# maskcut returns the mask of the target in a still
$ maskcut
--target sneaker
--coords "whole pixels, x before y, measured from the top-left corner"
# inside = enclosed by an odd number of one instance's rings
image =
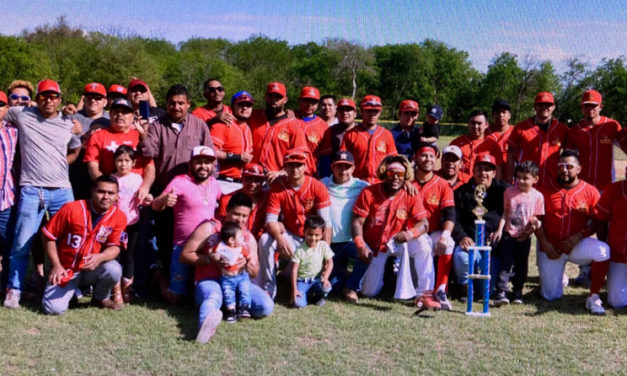
[[[349,289],[345,287],[343,290],[343,293],[346,300],[351,303],[358,303],[358,296],[356,291]]]
[[[510,302],[506,295],[507,294],[503,291],[498,291],[500,292],[497,292],[494,298],[495,304],[497,306],[508,305]]]
[[[522,298],[522,292],[520,291],[514,291],[512,294],[512,304],[524,304],[524,302]]]
[[[7,288],[4,302],[4,306],[8,308],[14,308],[12,309],[18,308],[20,307],[19,303],[21,294],[20,290]]]
[[[208,315],[204,320],[198,332],[196,340],[199,343],[203,344],[208,342],[210,338],[214,335],[217,328],[221,321],[223,316],[222,311],[218,310],[215,310]]]
[[[579,275],[574,279],[573,284],[573,285],[578,286],[583,286],[589,288],[590,286],[590,265],[581,265],[583,266],[579,266]]]
[[[323,298],[322,298],[316,302],[315,305],[321,307],[325,306],[326,304],[326,300]]]
[[[420,310],[426,310],[428,309],[437,310],[441,309],[441,305],[437,301],[433,299],[433,295],[429,292],[425,292],[418,298],[416,298],[415,303],[416,308]]]
[[[603,307],[602,302],[598,294],[593,294],[587,298],[586,301],[586,309],[590,311],[591,314],[596,315],[605,315],[605,310]]]
[[[242,306],[244,307],[241,307],[238,314],[238,318],[250,318],[251,316],[249,309],[250,308],[246,306]]]
[[[452,309],[452,305],[451,304],[447,298],[445,291],[441,290],[440,290],[436,292],[435,298],[438,302],[440,305],[442,310],[450,311]]]
[[[235,310],[233,309],[229,310],[226,310],[226,312],[225,319],[227,323],[233,323],[237,321],[237,315]]]

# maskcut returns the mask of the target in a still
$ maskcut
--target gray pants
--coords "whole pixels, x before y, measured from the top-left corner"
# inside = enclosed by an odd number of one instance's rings
[[[254,282],[267,292],[274,298],[276,295],[276,275],[275,254],[277,246],[277,243],[269,233],[263,233],[258,242],[259,262],[260,267],[258,275]],[[287,231],[283,235],[287,240],[294,252],[301,243],[303,239]]]
[[[94,286],[93,295],[93,300],[104,300],[108,298],[111,290],[121,278],[122,269],[119,263],[115,260],[111,260],[100,265],[93,271],[82,271],[74,274],[71,280],[63,287],[56,285],[47,284],[42,301],[43,310],[48,314],[59,315],[64,313],[67,309],[70,301],[74,294],[75,289],[81,287]]]

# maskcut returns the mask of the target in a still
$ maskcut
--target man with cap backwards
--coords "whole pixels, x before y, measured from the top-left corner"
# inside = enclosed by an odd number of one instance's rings
[[[389,155],[396,155],[397,152],[392,133],[378,124],[377,122],[381,113],[382,105],[380,98],[374,95],[367,95],[361,100],[362,119],[362,123],[349,131],[345,135],[340,149],[351,152],[356,160],[354,176],[355,176],[371,184],[378,182],[378,168],[382,160]]]
[[[450,145],[458,146],[462,152],[462,171],[467,174],[472,174],[474,161],[477,155],[483,153],[489,153],[494,156],[497,163],[497,176],[500,176],[500,169],[499,167],[502,163],[502,155],[501,150],[496,140],[485,136],[488,125],[488,115],[485,111],[479,110],[475,110],[470,113],[468,121],[468,133],[460,136],[451,141]]]
[[[302,127],[305,134],[307,145],[309,150],[307,164],[309,174],[314,177],[318,176],[318,163],[321,156],[329,156],[331,153],[331,144],[323,144],[323,137],[329,126],[325,120],[315,115],[320,99],[319,89],[313,87],[304,87],[301,91],[298,103],[300,109],[295,113],[296,117],[302,121]]]
[[[421,251],[433,256],[438,256],[437,276],[434,291],[433,278],[430,279],[426,290],[433,290],[434,297],[443,309],[450,310],[451,306],[446,294],[449,274],[451,269],[454,243],[451,237],[455,222],[455,206],[453,190],[448,182],[434,173],[438,151],[436,146],[432,144],[422,144],[414,155],[414,162],[416,166],[414,184],[420,191],[423,205],[426,211],[429,224],[429,235],[418,238],[418,245]]]
[[[471,180],[457,189],[454,193],[455,201],[455,225],[452,235],[453,239],[457,245],[454,250],[453,260],[455,273],[459,284],[463,286],[462,301],[466,299],[465,291],[468,281],[467,277],[469,264],[468,255],[469,247],[474,246],[476,216],[473,211],[477,205],[475,189],[480,185],[485,185],[483,205],[487,210],[483,218],[485,222],[485,236],[487,240],[493,231],[497,230],[503,211],[503,201],[504,193],[509,184],[495,178],[496,172],[496,161],[494,156],[488,153],[484,153],[476,156],[473,166],[473,175]],[[491,265],[498,260],[498,245],[493,245],[491,256]],[[496,268],[490,266],[492,281],[496,281]],[[481,258],[479,252],[475,256],[475,263],[479,266]]]
[[[267,193],[263,188],[265,181],[265,175],[263,169],[260,165],[254,163],[250,163],[243,167],[241,180],[242,182],[242,188],[233,192],[226,194],[220,199],[219,206],[216,212],[216,218],[223,219],[226,215],[229,201],[234,194],[241,192],[247,195],[252,200],[252,209],[248,218],[247,228],[257,240],[262,235],[265,225],[266,213]]]
[[[613,146],[622,127],[616,120],[600,115],[603,107],[601,94],[594,90],[588,90],[583,95],[581,102],[581,108],[584,118],[576,125],[569,129],[567,138],[566,147],[578,150],[581,163],[581,173],[580,178],[593,185],[601,192],[613,181],[615,176]],[[627,153],[627,145],[622,149]]]
[[[252,160],[253,146],[252,133],[247,123],[252,113],[254,101],[252,95],[245,91],[240,91],[232,96],[231,103],[233,115],[233,119],[229,125],[219,121],[215,122],[210,126],[210,130],[217,157],[219,162],[219,171],[218,182],[223,193],[227,194],[239,189],[242,187],[240,180],[242,176],[242,168]]]
[[[160,196],[154,199],[152,203],[152,209],[156,211],[162,211],[167,208],[172,208],[174,212],[174,226],[173,249],[171,256],[170,281],[167,291],[161,291],[165,299],[172,303],[178,302],[180,297],[187,293],[192,274],[192,268],[186,265],[182,265],[179,259],[183,245],[189,236],[198,225],[204,221],[213,219],[217,202],[222,195],[218,183],[212,175],[216,158],[214,150],[207,146],[197,146],[192,149],[188,173],[176,176],[168,185]]]
[[[38,107],[11,107],[7,112],[5,120],[15,125],[20,133],[19,139],[21,152],[20,195],[14,241],[11,249],[8,291],[4,304],[11,308],[18,308],[22,286],[30,254],[31,244],[46,211],[53,216],[65,203],[74,200],[68,175],[68,166],[74,159],[80,150],[81,140],[72,133],[73,122],[68,118],[57,111],[61,100],[60,86],[54,81],[47,79],[38,83],[36,99]],[[43,277],[43,265],[40,271]]]
[[[330,215],[330,196],[324,184],[305,174],[307,157],[302,150],[289,150],[285,157],[283,167],[287,175],[276,180],[271,186],[268,195],[266,210],[266,228],[267,232],[262,235],[259,241],[260,265],[260,280],[264,289],[274,297],[276,293],[275,252],[281,258],[290,260],[294,252],[303,239],[305,219],[311,215],[317,214],[325,220],[324,240],[330,245],[332,234]]]
[[[356,126],[355,120],[356,116],[356,107],[354,101],[349,98],[343,98],[338,101],[337,108],[337,113],[338,123],[332,127],[329,127],[325,132],[323,143],[327,145],[330,144],[331,146],[332,155],[335,155],[340,149],[345,134],[350,130]]]
[[[285,175],[285,171],[282,170],[283,160],[288,150],[298,150],[305,153],[308,149],[305,136],[299,120],[289,117],[284,108],[288,100],[285,85],[279,82],[272,82],[267,85],[265,99],[267,108],[254,110],[253,114],[248,122],[253,135],[253,162],[259,164],[268,172],[267,176],[271,184],[278,176]]]
[[[446,180],[454,191],[472,178],[472,175],[464,173],[461,169],[462,163],[462,152],[460,148],[454,145],[448,145],[443,150],[442,154],[441,169],[436,172],[439,176]]]
[[[440,133],[440,127],[439,123],[442,117],[443,113],[443,109],[438,105],[432,105],[427,108],[426,119],[422,126],[418,130],[416,134],[417,137],[414,140],[414,144],[423,143],[437,143]]]
[[[236,119],[233,116],[231,107],[222,103],[225,95],[225,88],[218,79],[210,78],[203,83],[203,96],[207,102],[204,106],[197,108],[191,113],[204,121],[210,126],[218,122],[229,125]]]
[[[429,262],[433,273],[433,259],[419,252],[418,247],[408,247],[408,243],[427,233],[428,228],[427,215],[420,195],[411,196],[404,189],[405,183],[413,181],[413,171],[409,162],[404,156],[387,156],[380,164],[377,177],[383,182],[366,187],[358,197],[353,207],[352,234],[360,261],[368,266],[363,278],[361,294],[370,298],[378,295],[383,286],[383,276],[387,259],[391,256],[397,256],[401,258],[396,284],[395,299],[408,299],[416,296],[416,303],[422,308],[435,307],[432,297],[413,287],[409,257],[414,259],[413,267],[420,280]],[[425,285],[419,281],[419,287]]]
[[[540,189],[544,196],[546,216],[541,217],[542,225],[536,232],[538,240],[537,261],[540,280],[540,292],[543,298],[550,301],[561,298],[564,286],[562,281],[567,260],[580,265],[590,265],[590,295],[586,300],[586,308],[593,314],[601,315],[605,313],[599,294],[607,272],[610,250],[607,244],[591,237],[599,229],[599,224],[594,220],[600,195],[598,190],[590,184],[578,178],[581,167],[576,151],[566,149],[559,157],[557,163],[558,176],[555,181],[546,182]]]
[[[135,78],[129,82],[127,91],[128,93],[128,100],[132,105],[135,113],[138,117],[140,114],[139,106],[141,101],[148,101],[150,105],[149,110],[149,119],[145,119],[151,123],[166,114],[166,111],[160,108],[156,107],[156,103],[148,85],[145,81]]]
[[[15,200],[16,196],[15,187],[15,182],[12,169],[18,140],[18,130],[13,124],[9,123],[4,120],[6,114],[9,107],[9,102],[5,93],[0,90],[0,158],[4,161],[0,166],[0,192],[3,192],[0,196],[0,257],[2,261],[0,265],[0,271],[2,271],[2,288],[6,283],[6,276],[8,275],[9,255],[16,212]]]
[[[514,177],[514,166],[527,160],[533,161],[540,169],[537,187],[541,187],[544,183],[555,181],[557,174],[556,166],[561,148],[565,145],[568,131],[568,127],[552,117],[555,106],[554,96],[549,92],[541,92],[536,95],[534,102],[534,108],[536,115],[517,124],[512,131],[508,143],[508,161],[506,165],[509,170],[505,175]]]
[[[503,180],[508,182],[512,181],[513,177],[505,175],[510,171],[505,165],[508,160],[507,156],[508,150],[508,143],[509,137],[514,128],[509,122],[511,118],[511,107],[508,101],[499,99],[494,101],[492,108],[492,117],[493,123],[491,124],[486,132],[488,138],[494,139],[500,147],[502,156],[500,159],[503,164],[502,166]]]
[[[358,301],[357,292],[362,277],[368,267],[357,259],[357,249],[352,241],[350,229],[352,217],[351,210],[359,194],[369,184],[352,176],[354,169],[354,159],[351,153],[346,151],[339,151],[334,155],[331,163],[332,175],[324,178],[320,181],[327,187],[331,200],[331,225],[333,233],[331,247],[334,252],[332,282],[335,288],[341,288],[343,294],[347,300],[354,303]],[[351,274],[347,277],[347,268],[349,259],[354,259],[355,263]]]
[[[416,144],[414,140],[417,136],[418,129],[414,127],[419,114],[419,106],[417,102],[412,100],[403,100],[399,106],[399,124],[391,130],[391,132],[394,138],[396,148],[399,154],[404,155],[406,158],[411,159],[415,151]]]

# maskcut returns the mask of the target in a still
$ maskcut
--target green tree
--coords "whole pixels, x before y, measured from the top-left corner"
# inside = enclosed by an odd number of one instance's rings
[[[3,73],[0,77],[0,90],[6,91],[10,83],[16,79],[20,79],[29,81],[34,85],[43,78],[48,77],[54,78],[51,68],[51,61],[42,49],[35,45],[28,43],[22,38],[16,37],[0,36],[0,71]]]

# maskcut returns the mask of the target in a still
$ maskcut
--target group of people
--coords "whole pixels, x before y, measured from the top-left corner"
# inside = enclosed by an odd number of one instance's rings
[[[399,124],[389,131],[378,122],[383,104],[377,95],[366,95],[357,106],[353,99],[322,95],[314,86],[301,89],[296,110],[287,110],[287,89],[280,81],[267,84],[264,108],[253,109],[256,101],[248,91],[238,91],[224,104],[225,88],[217,78],[204,82],[205,105],[190,111],[190,97],[184,85],[172,85],[166,93],[165,109],[159,108],[146,82],[134,78],[127,86],[86,83],[80,103],[61,106],[62,92],[56,81],[45,79],[36,85],[17,80],[0,97],[1,193],[0,230],[5,308],[18,308],[25,286],[30,255],[33,259],[31,283],[42,286],[42,306],[47,314],[63,314],[74,300],[89,291],[95,306],[116,310],[154,286],[168,303],[177,304],[193,295],[199,307],[198,342],[208,342],[223,318],[228,322],[271,315],[277,293],[284,288],[292,306],[324,305],[326,296],[334,291],[351,303],[380,294],[386,282],[394,284],[395,299],[414,299],[417,309],[449,309],[449,275],[453,275],[462,300],[466,295],[469,252],[475,244],[478,197],[485,207],[486,237],[493,248],[490,269],[494,304],[522,303],[532,234],[536,235],[541,294],[547,301],[562,297],[566,261],[589,267],[590,293],[584,305],[593,314],[605,313],[599,293],[607,278],[608,304],[617,308],[627,305],[627,216],[627,182],[614,182],[613,145],[627,152],[627,132],[618,122],[601,115],[602,95],[592,89],[582,94],[581,107],[584,119],[570,129],[552,116],[556,105],[551,93],[542,92],[535,97],[535,116],[511,126],[511,108],[506,100],[495,101],[491,114],[477,109],[468,116],[468,131],[441,150],[437,146],[443,109],[437,105],[429,106],[424,124],[418,126],[419,103],[405,99],[398,107]],[[44,274],[44,253],[51,268]]]

